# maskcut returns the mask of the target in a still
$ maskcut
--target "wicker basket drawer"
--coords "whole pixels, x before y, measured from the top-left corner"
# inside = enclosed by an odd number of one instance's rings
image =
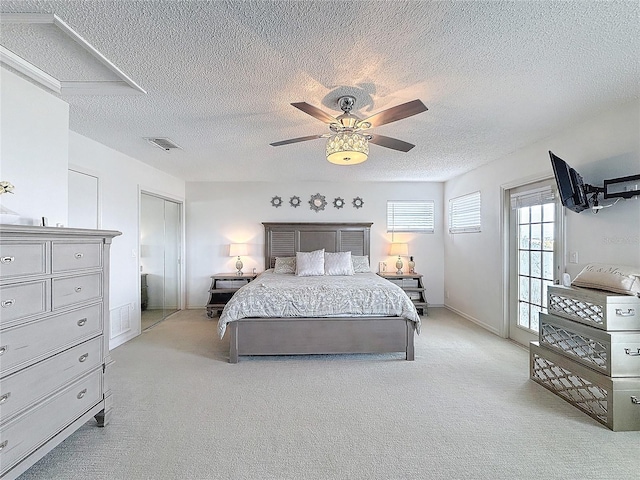
[[[572,287],[550,286],[548,290],[548,313],[572,320],[604,330],[620,331],[625,330],[640,330],[640,299],[634,296],[609,293],[598,290]]]
[[[0,475],[2,475],[39,446],[52,437],[102,400],[102,367],[78,380],[65,389],[29,410],[29,415],[20,415],[0,427]]]
[[[40,280],[38,281],[12,284],[0,288],[0,324],[5,324],[50,311],[50,280]]]
[[[540,318],[539,343],[543,346],[554,350],[610,377],[640,377],[640,331],[636,332],[610,332],[604,331],[552,315],[541,314]]]
[[[103,328],[102,315],[102,303],[93,305],[62,314],[48,317],[0,331],[1,344],[0,349],[0,375],[4,376],[38,361],[48,356],[80,342],[94,337],[100,334]]]
[[[596,420],[614,431],[640,431],[640,378],[610,378],[549,349],[539,346],[538,342],[530,342],[530,378],[551,391]]]
[[[17,244],[19,243],[4,242],[0,243],[0,279],[10,279],[16,277],[45,274],[48,273],[47,266],[47,242],[43,241]]]
[[[66,384],[101,365],[103,358],[102,351],[103,339],[99,337],[60,353],[0,380],[0,423],[4,423],[8,419],[31,405],[40,401]]]
[[[72,242],[66,243],[53,242],[52,249],[52,270],[54,273],[91,268],[97,268],[102,266],[102,246],[101,242]]]
[[[102,276],[99,272],[95,274],[82,275],[64,278],[53,278],[53,309],[54,311],[60,308],[71,305],[98,299],[102,296]]]

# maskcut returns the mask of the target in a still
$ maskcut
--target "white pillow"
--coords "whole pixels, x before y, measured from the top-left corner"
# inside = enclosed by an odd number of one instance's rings
[[[324,275],[324,249],[311,252],[296,252],[296,276],[313,276]]]
[[[640,296],[640,268],[625,266],[602,264],[588,264],[577,276],[572,282],[572,286],[597,289],[623,294]]]
[[[363,256],[355,256],[353,255],[351,256],[354,273],[367,273],[371,271],[369,263],[369,259],[367,255]]]
[[[353,275],[354,271],[352,263],[351,252],[338,252],[334,253],[324,253],[324,274],[333,276],[344,275]]]
[[[276,257],[274,267],[274,274],[295,274],[296,268],[296,257]]]

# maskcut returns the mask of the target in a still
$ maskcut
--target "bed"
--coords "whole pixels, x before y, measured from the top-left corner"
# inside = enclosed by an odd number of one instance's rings
[[[327,252],[350,252],[355,256],[370,256],[370,223],[263,223],[265,235],[265,272],[236,292],[221,314],[218,326],[221,338],[227,329],[230,341],[229,363],[237,363],[241,355],[280,355],[378,353],[404,352],[406,360],[414,360],[414,337],[420,326],[420,319],[412,302],[399,287],[372,273],[358,273],[350,277],[300,277],[293,275],[279,275],[272,273],[277,257],[295,257],[297,252],[309,252],[323,249]],[[347,296],[342,302],[351,306],[348,314],[330,308],[307,308],[303,295],[307,288],[324,289],[317,292],[344,290]],[[298,291],[278,290],[273,284],[302,281]],[[380,307],[370,305],[366,298],[385,298],[377,302],[386,306]],[[358,290],[357,284],[368,285],[366,294]],[[262,303],[263,310],[257,310],[256,303]],[[265,297],[265,292],[281,297]],[[320,305],[316,298],[307,302]]]

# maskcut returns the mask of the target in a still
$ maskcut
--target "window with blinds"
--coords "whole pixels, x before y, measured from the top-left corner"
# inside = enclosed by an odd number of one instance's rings
[[[387,232],[434,233],[434,216],[435,208],[434,201],[387,201]]]
[[[469,194],[449,200],[449,233],[469,233],[481,231],[481,198],[480,191]]]

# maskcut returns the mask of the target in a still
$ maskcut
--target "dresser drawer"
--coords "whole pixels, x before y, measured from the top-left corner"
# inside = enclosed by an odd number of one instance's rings
[[[21,415],[0,427],[0,445],[4,445],[0,453],[0,476],[46,441],[83,414],[99,403],[103,399],[102,384],[102,369],[101,367],[28,411],[28,415]]]
[[[53,279],[53,311],[59,308],[100,298],[102,294],[102,273],[95,273],[97,274],[81,275],[72,277],[56,278]]]
[[[610,377],[640,377],[640,331],[615,331],[609,332],[551,315],[540,313],[540,324],[539,335],[540,345],[554,350]]]
[[[103,339],[99,337],[71,348],[0,380],[0,423],[4,423],[10,417],[31,405],[40,401],[48,395],[63,387],[64,385],[101,365],[103,358],[102,351]]]
[[[45,274],[48,273],[47,266],[47,242],[41,242],[18,243],[4,242],[0,242],[0,279],[9,279],[21,276]]]
[[[640,299],[636,296],[615,294],[592,289],[556,286],[549,286],[548,291],[548,313],[562,317],[604,330],[620,331],[627,330],[640,330]]]
[[[0,376],[3,376],[68,347],[101,334],[103,329],[102,304],[100,303],[59,315],[53,316],[0,331]]]
[[[52,247],[52,269],[53,273],[92,268],[97,268],[102,266],[102,242],[83,242],[63,243],[53,242]]]
[[[40,280],[36,281],[7,285],[0,287],[0,323],[2,325],[27,317],[47,312],[50,310],[49,303],[49,298],[50,280]]]

